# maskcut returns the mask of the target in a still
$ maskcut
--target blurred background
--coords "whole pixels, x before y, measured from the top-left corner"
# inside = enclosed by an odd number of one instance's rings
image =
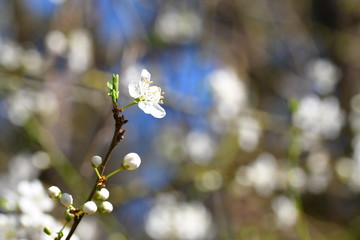
[[[90,163],[92,155],[104,156],[111,141],[114,126],[106,84],[113,72],[120,75],[120,107],[132,102],[127,87],[130,81],[138,80],[143,67],[150,72],[155,85],[161,87],[165,93],[164,106],[168,114],[162,119],[156,119],[134,106],[123,112],[127,120],[125,138],[112,153],[108,170],[119,168],[124,155],[135,151],[142,157],[142,166],[135,171],[124,171],[111,178],[107,184],[114,209],[113,214],[88,216],[81,222],[73,239],[162,239],[166,240],[257,239],[360,239],[360,94],[360,2],[355,0],[308,0],[304,1],[276,0],[186,0],[182,1],[168,0],[91,0],[0,0],[0,239],[51,239],[41,231],[46,225],[54,232],[58,232],[64,222],[62,205],[47,197],[46,189],[53,184],[74,196],[75,207],[82,204],[96,178]]]

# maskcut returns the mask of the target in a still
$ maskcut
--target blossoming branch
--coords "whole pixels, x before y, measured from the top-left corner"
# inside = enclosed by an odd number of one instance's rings
[[[106,175],[105,172],[106,166],[113,150],[124,137],[125,130],[121,127],[128,122],[121,113],[127,108],[137,104],[139,108],[147,114],[150,114],[156,118],[164,118],[167,112],[161,106],[163,99],[161,88],[156,86],[149,86],[154,82],[150,81],[151,75],[145,68],[141,73],[140,80],[130,82],[128,87],[130,96],[134,98],[133,102],[122,107],[118,108],[119,90],[119,75],[112,75],[112,81],[107,83],[109,90],[108,94],[112,100],[112,107],[113,117],[115,121],[115,127],[113,136],[109,147],[104,159],[99,156],[93,156],[91,160],[91,164],[97,176],[96,181],[88,197],[81,206],[74,206],[72,194],[64,193],[56,186],[52,186],[48,188],[48,193],[49,197],[59,201],[66,208],[65,213],[65,222],[63,226],[58,232],[54,233],[47,227],[44,228],[44,232],[55,240],[61,240],[64,236],[63,231],[68,224],[72,222],[72,226],[65,240],[70,240],[77,227],[85,215],[90,215],[97,212],[105,214],[111,213],[113,209],[113,205],[108,200],[110,193],[106,187],[106,181],[115,174],[123,170],[135,170],[141,165],[141,157],[136,153],[130,153],[125,156],[118,168]]]

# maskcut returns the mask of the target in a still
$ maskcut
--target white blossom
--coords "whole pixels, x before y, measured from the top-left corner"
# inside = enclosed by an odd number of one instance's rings
[[[312,81],[313,79],[316,91],[320,93],[325,95],[330,93],[333,91],[341,76],[341,72],[339,68],[330,61],[327,59],[317,59],[312,61],[310,61],[308,65],[307,63],[306,70],[307,75]]]
[[[187,135],[186,140],[184,147],[187,149],[185,149],[189,154],[189,155],[194,162],[201,164],[206,164],[210,161],[214,154],[216,148],[216,144],[212,137],[207,132],[203,131],[192,131]]]
[[[277,162],[275,158],[272,154],[268,153],[263,153],[250,165],[245,168],[245,172],[246,181],[254,186],[257,193],[263,196],[269,196],[277,187],[278,181],[279,183],[278,176],[278,167]]]
[[[173,195],[167,194],[158,197],[153,208],[150,211],[146,219],[145,226],[145,230],[152,238],[162,240],[172,239],[187,240],[212,239],[214,231],[214,226],[212,223],[212,217],[208,210],[199,202],[184,202],[178,201]]]
[[[215,109],[221,119],[228,120],[236,118],[239,113],[242,111],[247,104],[248,99],[246,86],[243,81],[238,75],[234,69],[230,68],[224,68],[217,70],[210,75],[208,79],[209,84],[214,96],[216,104]]]
[[[245,151],[250,152],[256,149],[256,148],[258,144],[261,133],[261,127],[258,121],[254,118],[253,117],[244,115],[239,118],[238,123],[238,143],[241,148]]]
[[[146,114],[150,114],[156,118],[163,118],[166,114],[165,110],[161,107],[159,103],[162,103],[163,98],[161,88],[156,86],[149,86],[152,82],[150,80],[151,76],[149,72],[144,68],[141,73],[140,81],[133,81],[129,83],[128,87],[130,96],[134,98],[136,103],[137,103],[139,108],[143,110]]]
[[[295,205],[294,204],[288,197],[281,195],[273,200],[272,203],[272,207],[275,213],[276,218],[276,222],[279,228],[287,228],[292,226],[296,223],[298,215],[298,212]]]
[[[294,114],[294,124],[301,129],[304,130],[305,134],[309,134],[315,136],[322,136],[328,139],[332,139],[337,137],[344,123],[345,119],[344,113],[340,108],[338,100],[334,97],[329,97],[322,99],[314,95],[310,95],[303,98],[300,102],[298,111]]]
[[[45,41],[47,47],[52,53],[60,55],[64,53],[66,51],[67,47],[67,40],[65,35],[63,32],[56,30],[52,30],[54,31],[49,31],[46,36]]]

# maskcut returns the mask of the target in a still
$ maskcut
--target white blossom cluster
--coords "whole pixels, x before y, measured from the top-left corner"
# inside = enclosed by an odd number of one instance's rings
[[[8,97],[7,102],[7,112],[8,118],[12,124],[19,126],[23,126],[31,117],[31,116],[36,115],[40,116],[44,119],[49,120],[55,119],[58,115],[59,109],[59,105],[58,100],[55,94],[51,90],[37,91],[33,90],[24,88],[24,89],[17,91],[13,94]]]
[[[202,239],[212,239],[215,232],[215,230],[211,215],[205,207],[199,202],[186,202],[178,201],[174,195],[169,194],[165,194],[159,196],[156,200],[146,219],[145,226],[145,230],[150,237],[161,240],[164,239],[195,240]]]
[[[19,239],[40,240],[50,239],[42,232],[45,226],[58,229],[62,227],[61,223],[48,213],[55,207],[53,203],[48,197],[46,191],[42,183],[37,179],[39,171],[47,166],[49,161],[45,152],[39,152],[32,155],[22,154],[15,157],[10,162],[8,174],[0,174],[0,239]],[[70,228],[65,228],[64,233],[68,232]],[[79,239],[75,234],[74,239]]]

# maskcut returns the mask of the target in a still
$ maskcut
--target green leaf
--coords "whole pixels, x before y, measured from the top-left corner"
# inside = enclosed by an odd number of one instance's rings
[[[112,82],[107,82],[107,86],[110,90],[108,94],[108,96],[111,96],[114,106],[117,106],[117,104],[119,96],[119,89],[118,91],[119,85],[119,75],[117,74],[112,74]]]
[[[113,88],[113,83],[111,82],[107,82],[107,86],[111,91]]]
[[[61,239],[64,235],[62,231],[58,232],[58,239]]]

